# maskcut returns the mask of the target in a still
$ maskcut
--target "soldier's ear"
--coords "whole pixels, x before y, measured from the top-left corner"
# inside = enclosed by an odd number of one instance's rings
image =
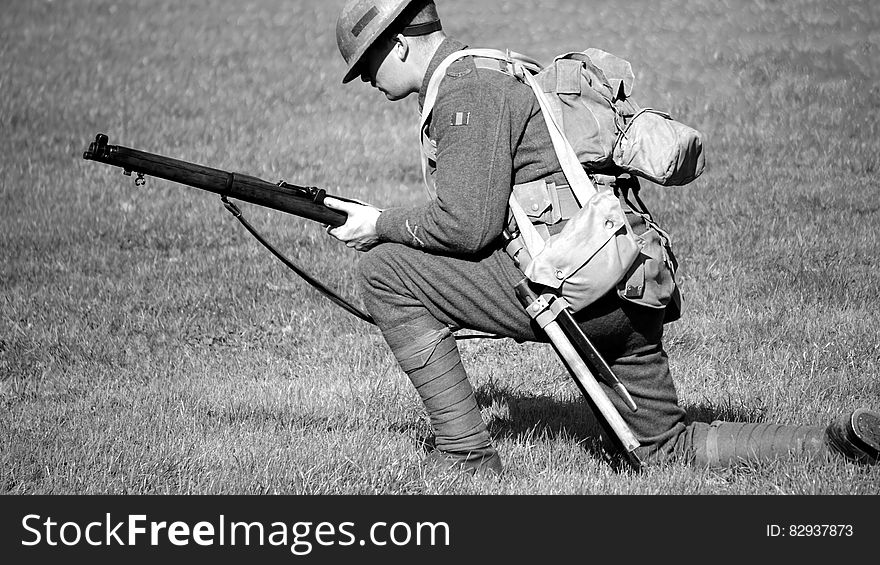
[[[393,45],[392,50],[400,61],[404,62],[409,57],[410,47],[408,38],[402,34],[396,34],[392,39]]]

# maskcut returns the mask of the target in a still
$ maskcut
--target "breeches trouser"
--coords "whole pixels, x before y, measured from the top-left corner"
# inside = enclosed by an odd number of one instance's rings
[[[464,328],[486,332],[523,341],[547,341],[532,322],[514,295],[514,285],[523,277],[502,250],[473,259],[430,254],[398,244],[384,243],[363,255],[360,264],[365,305],[386,337],[405,335],[407,330],[396,330],[416,320],[436,320],[438,327]],[[643,459],[672,454],[677,438],[685,429],[685,413],[679,406],[662,341],[662,312],[625,303],[612,294],[581,311],[575,318],[628,390],[640,409],[632,413],[609,388],[605,390],[642,445],[639,454]],[[389,345],[397,357],[404,340],[393,337]],[[426,406],[433,421],[432,411],[440,408]]]
[[[422,396],[438,438],[438,448],[447,445],[459,450],[475,449],[489,442],[460,360],[454,341],[445,328],[478,330],[523,341],[547,341],[516,299],[513,288],[522,276],[502,250],[473,259],[428,254],[396,243],[379,245],[362,257],[361,268],[364,301],[390,346]],[[702,466],[725,466],[744,460],[767,460],[793,453],[816,457],[827,454],[823,428],[759,423],[696,422],[686,426],[685,412],[679,405],[662,340],[662,311],[625,302],[613,292],[576,314],[576,320],[634,399],[639,409],[633,413],[608,386],[602,386],[641,444],[637,454],[644,461],[675,458]],[[409,369],[436,358],[436,365],[414,373]],[[428,386],[440,372],[446,379]]]

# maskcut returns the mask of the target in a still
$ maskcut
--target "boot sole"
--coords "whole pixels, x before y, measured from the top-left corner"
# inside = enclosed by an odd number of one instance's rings
[[[880,456],[880,414],[866,409],[859,409],[854,411],[851,417],[850,425],[853,436],[861,444],[860,446],[873,458]]]

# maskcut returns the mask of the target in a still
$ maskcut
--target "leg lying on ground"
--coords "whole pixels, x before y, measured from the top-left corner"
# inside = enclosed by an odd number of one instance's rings
[[[680,436],[676,451],[684,459],[698,467],[723,467],[745,462],[773,461],[790,457],[803,457],[816,460],[830,459],[840,456],[853,463],[866,464],[876,464],[880,455],[880,413],[865,409],[860,409],[840,417],[827,426],[789,425],[767,423],[715,422],[708,424],[700,422],[694,423]]]

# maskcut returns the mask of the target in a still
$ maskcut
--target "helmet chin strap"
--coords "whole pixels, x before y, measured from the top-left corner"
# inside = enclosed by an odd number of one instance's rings
[[[442,25],[440,20],[436,20],[434,21],[411,25],[404,27],[400,33],[405,36],[422,36],[442,30]]]

